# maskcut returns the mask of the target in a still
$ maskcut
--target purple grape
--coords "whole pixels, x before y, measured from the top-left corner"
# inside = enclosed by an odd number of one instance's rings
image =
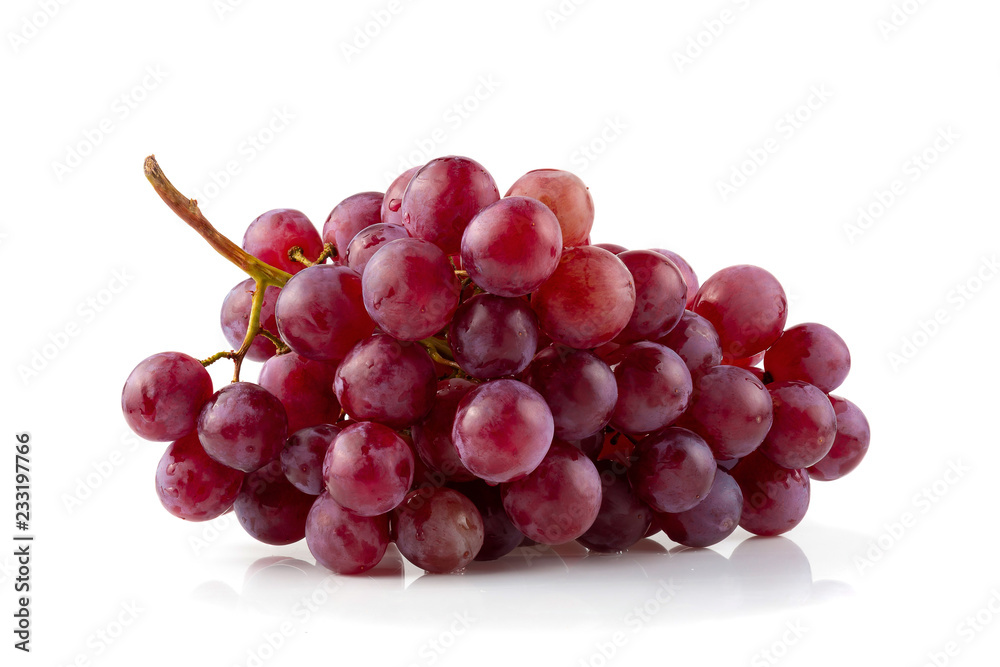
[[[121,401],[123,414],[130,428],[138,435],[146,440],[167,442],[179,439],[195,430],[197,417],[202,407],[212,395],[212,381],[208,372],[197,359],[179,352],[166,352],[153,355],[140,362],[130,374],[123,388]]]
[[[738,484],[727,471],[719,469],[716,473],[711,489],[706,497],[693,508],[679,513],[659,513],[656,519],[663,532],[672,540],[688,547],[707,547],[720,542],[733,533],[739,524],[743,503],[743,496]]]
[[[722,351],[719,336],[710,322],[696,313],[686,310],[677,324],[671,331],[657,341],[678,353],[688,367],[692,376],[695,380],[713,367],[722,364]]]
[[[507,482],[527,475],[537,467],[549,449],[553,436],[553,420],[551,412],[540,394],[526,384],[510,379],[499,379],[482,384],[469,392],[459,404],[453,428],[452,438],[462,462],[468,470],[484,481],[491,483]]]
[[[302,539],[305,535],[306,518],[316,497],[297,490],[285,477],[279,460],[274,460],[258,470],[246,476],[242,489],[233,506],[236,516],[245,531],[255,539],[270,545],[287,545]]]
[[[550,209],[537,200],[525,197],[508,197],[487,206],[472,219],[462,237],[461,248],[462,264],[475,284],[487,292],[502,297],[519,297],[534,291],[552,274],[559,262],[563,245],[559,222]]]
[[[247,382],[236,382],[228,385],[214,394],[204,406],[198,418],[198,436],[203,447],[210,457],[226,466],[246,472],[255,471],[276,458],[283,449],[287,435],[287,417],[280,400],[259,385]]]
[[[850,354],[846,344],[840,336],[822,324],[806,323],[791,327],[768,349],[764,358],[764,367],[776,381],[795,380],[810,383],[827,394],[840,386],[849,373],[851,362]]]
[[[809,477],[804,469],[792,470],[780,467],[759,451],[750,454],[741,460],[730,473],[740,486],[743,496],[743,507],[739,525],[750,532],[762,536],[778,535],[790,530],[800,523],[808,508],[810,496]]]
[[[338,574],[349,575],[362,573],[376,566],[382,559],[390,541],[388,515],[365,517],[352,513],[339,505],[325,492],[317,497],[308,513],[305,526],[305,536],[308,548],[319,564]]]
[[[603,429],[611,419],[618,397],[618,388],[614,374],[609,367],[592,353],[559,345],[553,345],[537,353],[524,374],[524,381],[542,395],[549,407],[553,416],[555,437],[566,440],[579,440]]]
[[[401,209],[403,196],[406,188],[414,175],[418,172],[422,165],[411,168],[401,174],[391,183],[384,196],[381,211],[381,222],[388,224],[398,225],[402,226],[403,222]]]
[[[445,573],[463,570],[475,557],[484,544],[484,523],[476,506],[462,494],[449,488],[432,488],[411,491],[395,512],[396,545],[404,557],[416,566],[433,573]]]
[[[434,400],[437,382],[434,363],[421,345],[398,341],[384,334],[376,334],[359,343],[351,350],[338,367],[333,386],[342,407],[353,419],[379,422],[395,428],[403,428],[421,420],[430,410]]]
[[[633,491],[626,474],[626,469],[620,463],[609,461],[599,461],[596,465],[601,481],[601,503],[599,512],[593,524],[578,540],[584,546],[593,551],[604,552],[618,552],[626,550],[645,536],[653,520],[654,514],[651,508],[637,497]]]
[[[778,465],[791,469],[808,467],[820,461],[832,448],[837,432],[837,420],[834,408],[827,396],[819,389],[808,383],[792,381],[770,383],[767,388],[771,396],[773,405],[773,423],[759,450]]]
[[[601,505],[601,478],[593,462],[577,449],[565,443],[555,441],[538,467],[525,477],[504,484],[501,488],[504,509],[514,526],[529,538],[543,544],[561,544],[578,538],[590,528],[598,515]]]
[[[329,215],[323,227],[322,238],[323,242],[334,244],[341,260],[348,254],[348,247],[354,237],[363,230],[375,224],[382,222],[381,211],[384,197],[382,192],[363,192],[348,197],[335,206]]]
[[[624,263],[634,278],[635,292],[635,305],[628,324],[615,340],[620,343],[628,343],[644,340],[654,340],[666,334],[677,324],[685,310],[687,288],[681,271],[671,261],[655,251],[647,250],[634,250],[620,253],[616,256]]]
[[[293,433],[304,428],[338,421],[341,409],[333,389],[333,383],[337,368],[336,364],[312,360],[292,352],[273,357],[264,363],[259,376],[258,383],[282,402],[288,419],[288,432]]]
[[[156,492],[163,506],[173,515],[189,521],[206,521],[220,516],[230,508],[238,495],[244,478],[243,473],[218,463],[206,454],[194,432],[170,444],[159,462],[156,472]]]
[[[558,266],[553,274],[532,294],[531,303],[538,317],[541,329],[553,340],[575,348],[586,349],[598,347],[611,341],[623,331],[630,320],[636,301],[633,279],[624,263],[610,252],[593,246],[581,246],[564,250]]]
[[[535,353],[538,339],[537,320],[529,304],[523,299],[506,298],[487,294],[478,294],[460,305],[456,311],[449,328],[448,339],[456,361],[467,374],[478,379],[488,379],[518,374],[527,367]]]
[[[620,431],[631,434],[644,434],[666,427],[678,419],[690,404],[692,392],[692,381],[690,373],[683,360],[672,350],[659,344],[645,341],[623,347],[621,360],[614,369],[618,392],[618,398],[611,422],[612,427]]]
[[[424,464],[433,471],[442,474],[448,480],[459,482],[474,480],[475,476],[467,470],[462,463],[452,438],[452,431],[458,406],[467,393],[477,386],[474,382],[462,379],[449,379],[438,382],[435,399],[431,410],[425,418],[412,426],[411,431],[415,448]]]
[[[412,178],[406,188],[401,205],[402,223],[412,237],[432,242],[448,255],[458,254],[463,232],[473,218],[485,207],[499,199],[499,193],[494,179],[481,164],[466,157],[449,156],[432,160],[422,167]]]
[[[228,343],[235,350],[240,349],[247,332],[255,287],[255,280],[247,279],[235,286],[226,297],[223,303],[220,316],[221,328]],[[269,285],[266,289],[260,315],[260,325],[272,334],[277,334],[277,326],[274,313],[275,305],[280,289]],[[276,354],[275,344],[259,334],[254,340],[245,358],[254,361],[264,361]]]
[[[287,479],[299,490],[310,495],[319,495],[324,487],[323,464],[328,448],[341,429],[331,424],[321,424],[298,430],[289,437],[280,455],[282,469]]]
[[[695,272],[691,266],[683,257],[672,251],[664,249],[655,249],[653,250],[670,259],[681,272],[687,286],[685,305],[689,310],[699,289],[699,282]]]
[[[376,516],[390,511],[400,504],[413,483],[414,459],[410,446],[391,429],[381,424],[370,422],[359,422],[343,429],[328,449],[323,464],[323,476],[328,493],[341,506],[361,516]]]
[[[409,238],[407,231],[400,225],[378,223],[362,230],[351,240],[345,254],[346,265],[359,275],[363,275],[368,262],[378,249],[392,241],[404,238]]]
[[[376,326],[363,306],[361,278],[349,268],[330,265],[317,265],[302,271],[291,278],[280,292],[276,305],[276,320],[281,337],[293,351],[307,358],[323,361],[339,361],[359,341],[371,335]]]
[[[520,545],[525,537],[514,525],[505,512],[499,486],[491,486],[481,481],[477,480],[473,482],[456,484],[452,487],[471,500],[481,515],[484,526],[484,543],[474,560],[481,561],[490,561],[495,560],[509,553]]]
[[[636,448],[638,457],[629,469],[628,475],[637,496],[657,512],[682,512],[696,506],[709,493],[717,470],[717,466],[711,450],[701,437],[687,429],[671,427],[648,436],[641,441]]]
[[[861,462],[868,450],[870,439],[870,426],[863,412],[853,403],[841,397],[830,395],[829,399],[835,411],[837,426],[836,438],[830,451],[818,462],[808,468],[807,472],[812,479],[823,481],[836,480],[853,471]]]
[[[273,209],[262,214],[251,223],[245,233],[242,246],[245,251],[270,265],[292,274],[299,272],[305,268],[303,264],[289,258],[288,253],[291,248],[297,246],[301,247],[306,258],[311,260],[317,258],[323,250],[323,243],[318,232],[310,220],[302,212],[292,209]]]
[[[458,305],[461,287],[448,258],[438,247],[428,241],[414,238],[396,240],[382,246],[369,260],[362,279],[364,307],[382,330],[400,340],[415,341],[431,336],[447,326]]]

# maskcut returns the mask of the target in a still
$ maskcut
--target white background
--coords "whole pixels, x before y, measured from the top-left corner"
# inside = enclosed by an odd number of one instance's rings
[[[984,0],[922,2],[894,0],[648,2],[546,2],[372,1],[345,3],[184,0],[165,2],[7,0],[3,5],[0,259],[6,278],[2,420],[5,458],[13,459],[14,433],[29,430],[33,439],[32,654],[12,649],[13,547],[0,547],[3,664],[211,665],[292,664],[683,664],[813,665],[872,664],[993,664],[999,648],[1000,576],[996,567],[997,371],[997,175],[1000,4]],[[176,521],[160,508],[151,481],[162,446],[135,440],[120,417],[119,393],[130,368],[150,353],[178,349],[202,358],[226,346],[217,324],[220,299],[243,277],[165,208],[142,176],[143,158],[154,151],[172,182],[200,199],[207,217],[238,242],[250,220],[271,207],[298,207],[320,226],[334,204],[358,190],[382,190],[403,165],[451,153],[473,156],[491,171],[503,192],[522,172],[541,167],[572,168],[589,184],[598,209],[593,241],[672,248],[687,258],[702,278],[727,265],[753,262],[775,273],[791,297],[789,324],[818,320],[838,330],[851,345],[854,367],[840,391],[868,413],[874,437],[864,466],[839,483],[814,484],[811,513],[787,538],[745,543],[742,529],[712,551],[677,553],[651,542],[621,557],[586,557],[582,548],[516,556],[460,576],[426,576],[390,557],[375,577],[323,579],[303,544],[274,549],[253,542],[228,518],[203,526]],[[7,460],[0,499],[0,536],[13,534],[12,461]],[[367,26],[376,35],[353,54],[344,51]],[[385,28],[368,23],[391,6],[395,11]],[[859,206],[876,212],[864,228],[856,226]],[[316,592],[322,603],[309,610],[300,602]],[[231,370],[220,364],[212,376],[221,384]],[[719,183],[740,183],[724,197]]]

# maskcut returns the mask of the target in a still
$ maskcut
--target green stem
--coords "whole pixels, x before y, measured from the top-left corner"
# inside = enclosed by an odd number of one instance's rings
[[[321,253],[315,261],[310,261],[305,255],[301,246],[294,246],[289,249],[288,254],[290,259],[300,263],[307,267],[325,263],[327,259],[338,257],[336,246],[331,243],[326,243]]]
[[[229,351],[221,351],[203,360],[201,360],[201,364],[206,367],[210,365],[223,358],[233,358],[233,352]]]
[[[145,160],[144,169],[145,175],[161,199],[183,220],[196,231],[218,252],[240,268],[258,283],[258,288],[263,291],[260,285],[282,287],[291,278],[291,274],[263,262],[245,251],[221,233],[204,217],[195,200],[191,200],[179,192],[167,178],[158,164],[154,156],[150,155]]]

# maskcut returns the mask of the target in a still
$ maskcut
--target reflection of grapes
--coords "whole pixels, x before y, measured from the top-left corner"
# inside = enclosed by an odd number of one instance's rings
[[[688,262],[668,250],[628,250],[616,244],[588,245],[595,210],[589,191],[576,175],[550,168],[526,173],[501,200],[494,180],[480,163],[451,155],[402,173],[386,191],[354,194],[335,206],[320,235],[303,213],[290,209],[269,210],[250,225],[241,248],[221,235],[167,180],[151,157],[146,172],[158,193],[182,219],[249,276],[225,297],[220,319],[229,349],[200,360],[178,352],[156,354],[137,365],[122,388],[122,409],[129,427],[148,440],[169,443],[156,471],[156,493],[167,511],[186,520],[205,521],[232,510],[247,533],[266,544],[285,545],[304,538],[317,563],[339,574],[359,574],[377,566],[392,541],[404,557],[429,572],[453,572],[528,545],[576,541],[594,552],[620,552],[662,529],[668,538],[692,548],[717,544],[740,526],[757,535],[778,535],[800,523],[809,505],[810,479],[834,480],[854,470],[869,449],[870,429],[862,411],[845,399],[829,395],[848,375],[851,357],[842,338],[822,324],[801,324],[784,331],[787,303],[782,287],[771,273],[749,264],[722,269],[701,284]],[[235,363],[234,381],[214,393],[206,366],[226,357]],[[244,360],[264,361],[257,384],[239,381]]]

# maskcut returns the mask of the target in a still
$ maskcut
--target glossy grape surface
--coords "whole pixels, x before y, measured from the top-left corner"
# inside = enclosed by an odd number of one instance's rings
[[[279,399],[257,384],[246,382],[236,382],[228,385],[214,394],[204,406],[198,418],[198,436],[203,447],[210,457],[229,467],[246,472],[251,472],[260,468],[277,457],[283,449],[287,435],[287,419],[285,411]]]
[[[138,435],[146,440],[167,442],[179,439],[195,430],[197,417],[202,407],[212,395],[212,381],[208,372],[197,359],[179,352],[166,352],[150,356],[138,364],[126,380],[122,393],[121,402],[123,414],[130,428]]]
[[[156,491],[161,503],[172,514],[188,521],[206,521],[222,515],[232,506],[242,486],[244,473],[221,464],[208,457],[194,432],[170,444],[159,462],[155,475]]]
[[[707,279],[701,286],[690,309],[704,317],[712,323],[720,337],[724,359],[739,359],[751,356],[765,350],[776,341],[781,334],[787,317],[787,300],[783,289],[775,277],[765,270],[752,265],[739,265],[722,269]]]
[[[247,333],[255,284],[254,279],[247,279],[235,286],[224,299],[220,315],[220,324],[226,340],[233,350],[239,350]],[[275,305],[280,289],[269,285],[266,289],[260,315],[260,325],[269,332],[276,335],[278,330],[275,318]],[[265,361],[276,353],[275,344],[263,336],[259,335],[254,339],[246,358],[253,361]]]
[[[448,338],[455,360],[468,375],[480,379],[488,379],[518,374],[528,366],[536,351],[538,339],[537,319],[529,304],[523,299],[506,298],[487,294],[477,294],[460,305],[456,311],[449,327]]]
[[[540,169],[529,172],[517,180],[506,193],[506,197],[517,196],[530,197],[542,202],[556,215],[562,231],[563,243],[566,247],[578,246],[587,242],[594,220],[594,204],[588,188],[579,177],[569,172],[555,169]]]
[[[325,492],[315,499],[306,519],[305,536],[308,548],[319,564],[335,573],[347,575],[364,573],[380,562],[390,542],[388,515],[365,517],[352,513],[339,505]]]
[[[305,266],[301,263],[288,258],[288,252],[292,247],[299,246],[307,259],[313,260],[319,256],[324,246],[320,235],[313,224],[302,212],[292,209],[275,209],[266,212],[254,220],[249,226],[244,235],[242,246],[244,250],[267,264],[293,274],[303,270]]]

